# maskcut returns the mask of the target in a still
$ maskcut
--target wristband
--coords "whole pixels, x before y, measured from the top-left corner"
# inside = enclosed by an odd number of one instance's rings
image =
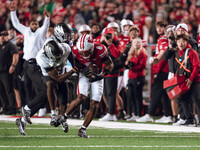
[[[17,66],[13,64],[10,66],[13,66],[15,68]]]

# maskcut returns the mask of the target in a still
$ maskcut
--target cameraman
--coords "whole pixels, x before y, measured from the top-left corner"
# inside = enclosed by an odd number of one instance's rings
[[[114,67],[111,73],[107,74],[104,79],[104,95],[108,102],[108,113],[102,118],[98,120],[102,121],[116,121],[117,119],[115,115],[116,96],[118,79],[120,69],[121,65],[121,61],[120,61],[119,57],[121,54],[121,47],[120,43],[118,39],[114,34],[114,32],[113,28],[106,28],[104,33],[101,39],[103,45],[107,47],[108,51],[108,55],[111,57],[114,64]]]
[[[165,60],[169,60],[168,62],[169,70],[168,79],[169,79],[173,78],[176,71],[175,60],[175,53],[177,50],[177,45],[175,39],[175,28],[177,28],[173,25],[168,25],[166,28],[165,34],[168,40],[168,47],[166,51],[163,56],[163,57]],[[173,121],[174,123],[178,121],[177,117],[178,115],[178,107],[177,100],[175,99],[171,99],[171,105],[173,117]]]
[[[170,31],[169,28],[166,30],[166,35],[168,38],[169,45],[168,46],[167,50],[164,54],[163,56],[165,60],[169,60],[168,65],[169,63],[169,72],[168,79],[170,79],[174,77],[174,73],[176,72],[175,52],[177,52],[177,45],[175,39],[177,36],[184,35],[189,37],[189,42],[190,46],[196,51],[198,50],[197,43],[191,36],[189,36],[188,31],[188,26],[184,23],[179,23],[176,28],[174,26],[173,28],[173,32]],[[174,124],[172,125],[178,126],[185,123],[186,121],[185,114],[184,114],[182,106],[180,101],[178,101],[178,105],[177,106],[177,101],[173,99],[172,101],[171,99],[171,104],[174,121]],[[180,120],[177,120],[177,116],[179,112],[180,116]],[[190,106],[192,107],[192,100]]]

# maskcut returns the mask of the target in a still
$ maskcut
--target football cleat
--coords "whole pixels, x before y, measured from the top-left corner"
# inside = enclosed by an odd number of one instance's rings
[[[58,115],[54,114],[52,116],[51,114],[51,119],[50,124],[51,126],[55,126],[56,127],[60,125],[57,125],[57,116]]]
[[[25,107],[22,107],[21,110],[24,120],[30,124],[32,124],[31,120],[30,119],[31,110],[27,110],[23,108]]]
[[[83,138],[89,138],[89,137],[86,132],[86,129],[80,128],[78,133],[78,137],[79,136]]]
[[[19,131],[21,134],[21,135],[25,136],[26,135],[25,131],[26,125],[27,124],[23,122],[22,123],[21,118],[17,118],[15,122],[16,122],[16,124],[18,127]]]

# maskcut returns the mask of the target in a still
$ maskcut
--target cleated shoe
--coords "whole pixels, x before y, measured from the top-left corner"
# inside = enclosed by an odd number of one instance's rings
[[[31,120],[30,119],[31,110],[27,110],[23,108],[25,107],[22,107],[21,110],[24,120],[30,124],[32,124]]]
[[[65,116],[60,116],[57,122],[56,127],[58,127],[61,123],[63,131],[66,133],[68,132],[68,122],[67,124]]]
[[[23,122],[22,123],[21,118],[17,118],[16,121],[15,120],[17,127],[18,125],[19,131],[21,134],[21,135],[25,136],[26,135],[25,131],[26,125],[27,124]]]
[[[78,137],[79,136],[83,138],[89,138],[89,137],[86,132],[86,129],[80,128],[78,133]]]
[[[60,117],[62,118],[62,121],[61,122],[63,131],[66,133],[68,132],[68,123],[67,123],[65,118],[63,117],[65,116]]]
[[[52,114],[54,115],[51,115],[51,118],[50,125],[53,126],[57,127],[61,124],[58,125],[57,119],[57,115],[56,114]]]

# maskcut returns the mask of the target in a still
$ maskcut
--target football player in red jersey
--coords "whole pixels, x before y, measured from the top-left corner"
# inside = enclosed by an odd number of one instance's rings
[[[75,64],[80,64],[76,66],[81,70],[79,75],[78,94],[76,99],[72,101],[67,110],[65,114],[66,118],[73,110],[85,100],[90,90],[90,108],[87,114],[86,115],[85,120],[82,126],[79,130],[78,135],[81,137],[85,138],[89,138],[86,132],[86,128],[88,127],[94,116],[96,112],[97,107],[101,99],[103,92],[103,76],[111,72],[113,68],[113,63],[111,59],[108,55],[106,47],[104,45],[96,43],[93,42],[93,38],[88,34],[84,34],[79,37],[77,44],[72,48],[72,53],[75,58],[76,62],[79,62]],[[105,64],[105,66],[102,73],[102,65]]]

